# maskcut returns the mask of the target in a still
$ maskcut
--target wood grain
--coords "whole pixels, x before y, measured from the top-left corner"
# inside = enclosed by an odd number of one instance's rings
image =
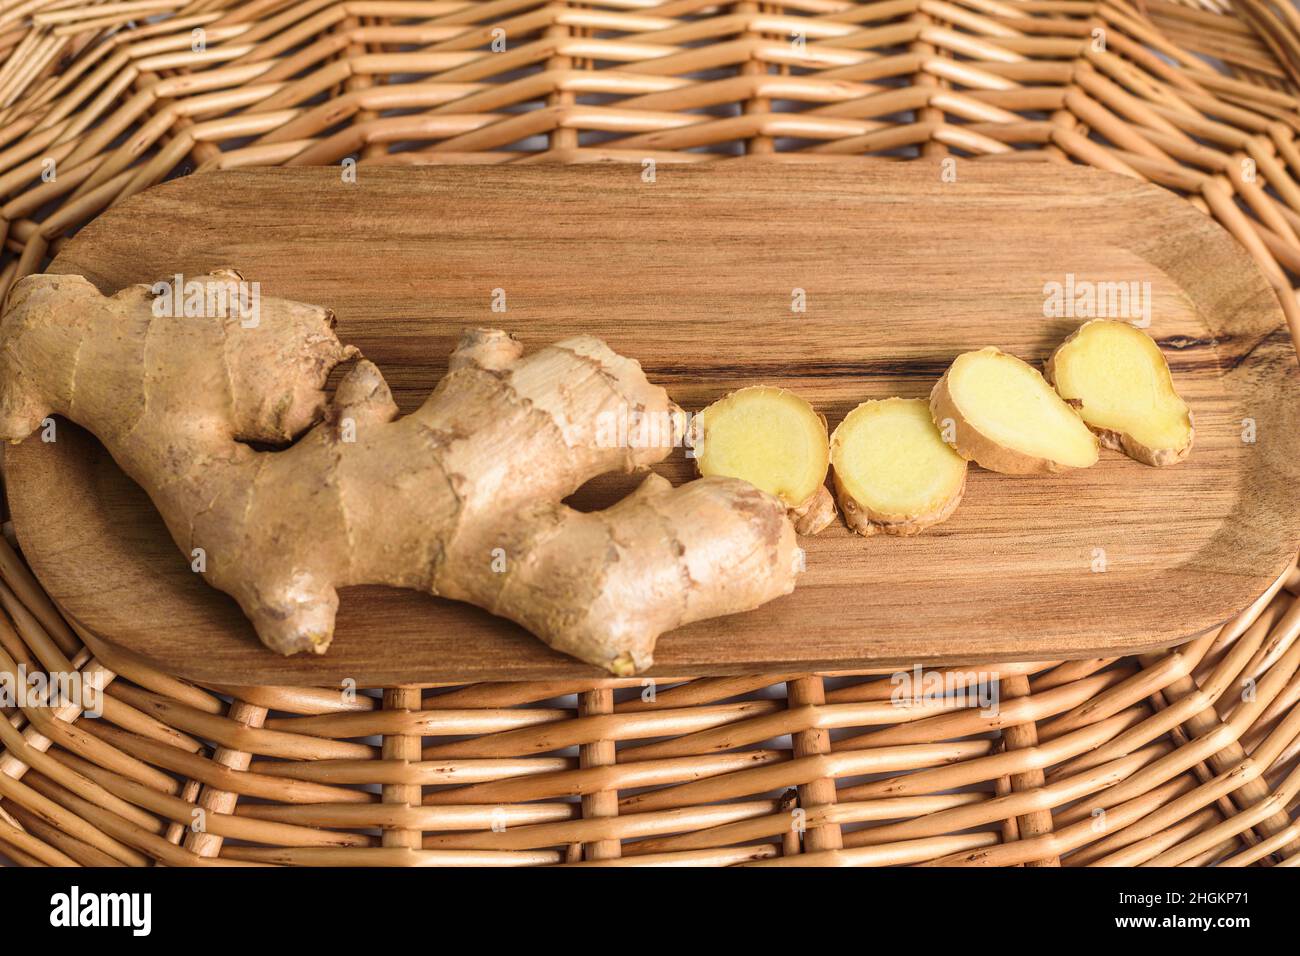
[[[806,542],[809,568],[795,594],[751,613],[686,627],[660,640],[656,674],[694,675],[940,662],[1112,655],[1170,645],[1211,628],[1258,596],[1293,557],[1300,530],[1296,501],[1300,371],[1274,295],[1238,244],[1208,218],[1165,190],[1092,170],[1033,164],[960,164],[957,182],[942,182],[939,166],[866,161],[816,169],[756,162],[713,168],[660,166],[651,184],[638,167],[362,168],[354,185],[330,169],[259,169],[192,176],[139,194],[107,212],[66,245],[52,271],[84,273],[104,289],[232,265],[270,294],[327,305],[339,316],[339,334],[380,364],[404,410],[415,407],[437,380],[462,326],[492,324],[513,330],[532,348],[572,333],[591,332],[640,362],[688,410],[746,384],[794,387],[836,423],[862,399],[924,395],[956,353],[992,343],[1037,363],[1083,319],[1043,318],[1045,281],[1150,281],[1153,327],[1196,418],[1198,443],[1187,463],[1151,470],[1107,451],[1096,468],[1066,476],[1011,478],[973,469],[963,504],[947,523],[915,539],[859,538],[839,525]],[[229,684],[399,684],[591,675],[592,669],[555,654],[516,627],[475,609],[403,591],[364,587],[344,591],[334,648],[324,657],[282,659],[260,647],[234,603],[193,575],[142,492],[124,477],[93,438],[62,421],[55,444],[31,440],[8,451],[5,472],[18,539],[44,587],[83,626],[183,677]],[[608,503],[629,487],[627,479],[600,479],[576,496],[583,507]],[[690,477],[680,452],[660,469],[675,481]],[[805,290],[807,312],[791,312],[793,290]],[[490,311],[496,288],[505,290],[507,312]],[[1253,420],[1257,441],[1243,442],[1243,419]]]

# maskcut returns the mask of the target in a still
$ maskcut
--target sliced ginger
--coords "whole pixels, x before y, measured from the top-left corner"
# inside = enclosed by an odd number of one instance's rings
[[[829,464],[829,444],[825,420],[808,402],[788,390],[767,386],[752,386],[733,392],[706,408],[702,413],[702,434],[696,449],[696,464],[701,475],[740,478],[779,498],[786,505],[799,533],[812,535],[824,529],[836,516],[834,501],[824,484]]]
[[[892,398],[881,401],[867,401],[854,408],[836,429],[831,439],[831,458],[837,498],[849,527],[861,534],[870,536],[878,531],[898,535],[913,535],[948,518],[960,502],[965,486],[967,462],[942,440],[925,400]]]
[[[1172,465],[1184,459],[1191,449],[1194,431],[1191,412],[1175,390],[1169,367],[1158,345],[1147,334],[1127,323],[1109,320],[1096,320],[1085,323],[1062,343],[1047,364],[1046,373],[1064,399],[1076,405],[1084,421],[1097,433],[1102,444],[1146,464],[1156,466]]]
[[[958,356],[931,392],[930,406],[934,423],[961,456],[989,470],[1013,475],[1052,472],[1092,466],[1098,459],[1098,440],[1074,408],[1066,402],[1037,370],[1016,357],[991,346]]]

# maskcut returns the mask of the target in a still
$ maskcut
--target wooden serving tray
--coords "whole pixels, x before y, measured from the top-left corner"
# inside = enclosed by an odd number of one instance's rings
[[[1187,463],[1158,471],[1106,451],[1096,468],[1057,477],[1007,477],[972,468],[964,501],[950,521],[914,539],[856,537],[839,524],[806,543],[809,569],[794,594],[751,613],[690,626],[660,640],[657,675],[845,669],[908,663],[1119,655],[1180,642],[1217,625],[1261,594],[1294,556],[1300,525],[1295,491],[1300,463],[1300,370],[1274,294],[1239,245],[1209,218],[1165,190],[1085,168],[1032,164],[962,163],[956,182],[945,182],[938,165],[866,161],[829,167],[740,162],[707,167],[660,166],[652,183],[640,167],[360,168],[358,183],[344,183],[337,169],[264,169],[196,175],[150,190],[108,211],[65,246],[52,271],[85,274],[105,290],[231,265],[270,294],[325,305],[337,312],[339,333],[382,367],[404,411],[416,407],[439,377],[462,326],[501,325],[534,348],[579,331],[600,335],[692,411],[740,386],[764,383],[796,388],[836,425],[860,400],[925,394],[957,353],[992,343],[1038,363],[1083,319],[1044,317],[1045,282],[1151,282],[1152,328],[1196,417],[1196,447]],[[236,684],[385,684],[590,676],[595,670],[554,653],[517,627],[470,607],[384,587],[345,590],[334,645],[326,656],[283,659],[260,647],[234,602],[193,575],[146,498],[86,433],[62,422],[54,445],[33,439],[8,451],[7,482],[18,539],[42,583],[70,615],[99,636],[189,679]],[[607,504],[631,486],[626,478],[607,478],[578,493],[582,505]],[[680,451],[660,469],[675,482],[691,476]],[[492,312],[493,289],[505,290],[507,312]],[[791,311],[800,288],[807,311]]]

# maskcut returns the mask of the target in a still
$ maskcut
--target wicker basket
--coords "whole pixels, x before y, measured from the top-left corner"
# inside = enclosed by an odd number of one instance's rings
[[[944,693],[913,708],[896,707],[888,675],[769,674],[738,678],[532,683],[365,690],[193,687],[68,627],[10,546],[0,541],[0,671],[77,669],[108,681],[101,719],[84,719],[74,707],[7,709],[0,723],[0,852],[19,864],[775,864],[1300,864],[1300,572],[1293,568],[1221,630],[1171,651],[1132,658],[945,669]],[[742,154],[831,163],[843,154],[1088,164],[1165,185],[1220,221],[1259,262],[1299,334],[1300,309],[1287,272],[1300,272],[1300,16],[1286,0],[1034,0],[785,0],[776,4],[706,0],[250,0],[6,0],[0,7],[0,286],[43,267],[73,230],[108,206],[169,176],[236,166],[315,163],[466,163],[713,160]],[[1002,704],[990,715],[979,701],[994,689]]]

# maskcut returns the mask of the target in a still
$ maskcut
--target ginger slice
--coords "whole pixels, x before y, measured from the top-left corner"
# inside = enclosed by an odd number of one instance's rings
[[[1142,331],[1123,321],[1095,320],[1083,324],[1060,345],[1046,364],[1046,376],[1065,400],[1077,406],[1080,414],[1106,447],[1120,451],[1141,463],[1159,467],[1175,464],[1187,457],[1193,442],[1194,429],[1191,412],[1176,391],[1167,362],[1157,343]]]
[[[913,535],[950,517],[962,498],[968,462],[944,442],[924,399],[891,398],[864,402],[849,413],[831,437],[831,458],[837,499],[850,529],[867,536],[880,532],[897,535]]]
[[[959,355],[932,390],[930,405],[933,420],[946,441],[963,457],[993,471],[1010,474],[1049,473],[1094,465],[1098,457],[1098,440],[1074,408],[1063,399],[1036,369],[1014,356],[991,346]]]
[[[787,507],[799,534],[817,534],[834,519],[836,512],[833,499],[825,484],[829,461],[829,443],[825,419],[808,402],[786,389],[767,386],[750,386],[731,393],[706,408],[701,414],[701,433],[696,446],[696,465],[701,475],[740,478],[779,498]]]

